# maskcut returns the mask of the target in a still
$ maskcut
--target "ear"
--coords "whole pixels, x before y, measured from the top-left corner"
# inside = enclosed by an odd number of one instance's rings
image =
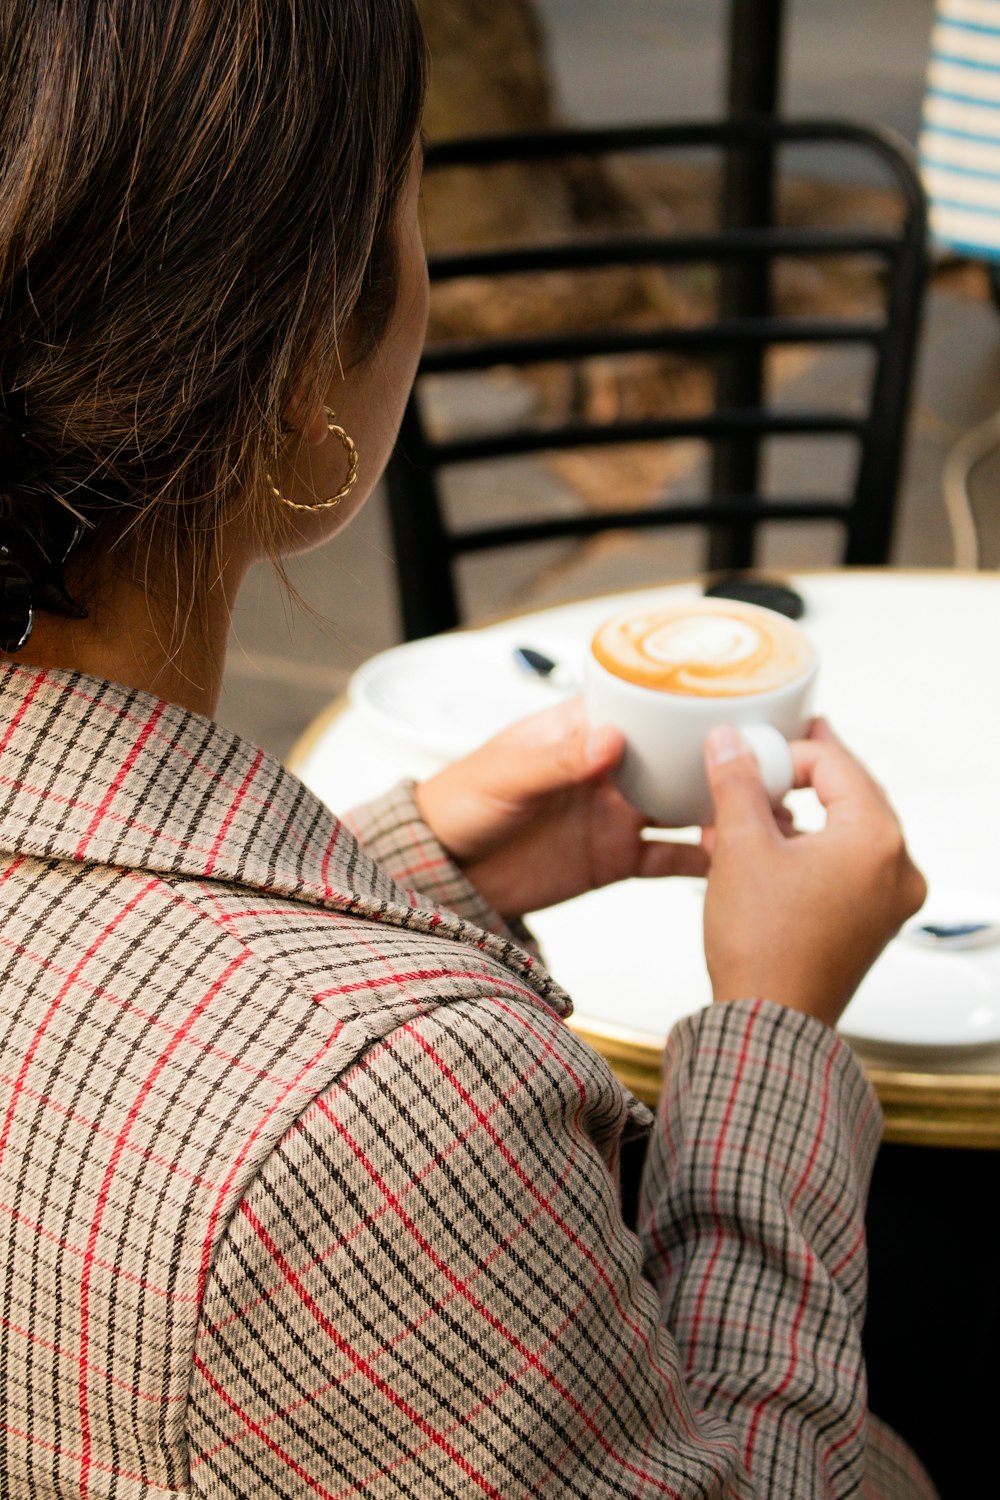
[[[324,407],[320,404],[309,415],[307,420],[301,429],[302,439],[308,446],[318,446],[324,442],[328,434],[328,421]]]

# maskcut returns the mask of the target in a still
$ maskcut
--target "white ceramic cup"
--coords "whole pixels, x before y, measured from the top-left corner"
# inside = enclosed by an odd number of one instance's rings
[[[607,669],[589,649],[584,660],[584,696],[589,720],[594,727],[611,724],[622,730],[627,745],[615,779],[627,799],[652,820],[675,828],[711,822],[713,807],[704,764],[705,740],[712,729],[726,723],[738,728],[757,759],[769,798],[777,804],[794,786],[794,770],[788,741],[802,736],[807,728],[818,665],[816,653],[808,638],[784,616],[779,616],[782,631],[793,630],[803,647],[804,668],[790,679],[763,690],[713,696],[701,691],[696,695],[640,685]],[[664,614],[716,612],[721,601],[694,600],[683,606],[667,606]],[[740,602],[724,601],[741,618],[775,620],[774,612]],[[636,613],[645,618],[657,614],[653,609]]]

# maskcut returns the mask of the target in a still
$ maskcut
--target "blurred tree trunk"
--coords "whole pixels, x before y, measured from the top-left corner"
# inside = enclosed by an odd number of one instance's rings
[[[542,128],[554,122],[555,115],[544,36],[531,0],[418,0],[432,60],[431,86],[425,114],[425,128],[430,138]]]
[[[562,123],[555,96],[545,34],[532,0],[418,0],[428,44],[432,68],[423,126],[429,140],[545,129]],[[618,230],[641,227],[662,218],[662,210],[617,167],[606,161],[581,160],[444,171],[424,178],[424,226],[429,251],[559,239],[583,229]],[[449,282],[435,287],[431,305],[430,339],[486,336],[614,323],[644,317],[651,305],[662,307],[672,296],[661,270],[613,268],[596,272]],[[548,406],[563,413],[591,401],[592,375],[558,370],[531,376]]]
[[[544,34],[531,0],[418,0],[431,56],[431,78],[423,125],[429,140],[543,129],[558,123]],[[564,167],[508,167],[491,170],[486,179],[481,171],[452,171],[425,182],[426,225],[429,247],[484,244],[499,239],[522,239],[561,229],[575,219],[573,174]]]

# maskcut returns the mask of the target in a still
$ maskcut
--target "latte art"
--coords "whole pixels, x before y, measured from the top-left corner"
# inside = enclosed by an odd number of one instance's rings
[[[705,599],[646,613],[622,616],[607,622],[597,631],[592,644],[593,655],[611,674],[642,687],[669,693],[700,697],[737,697],[767,692],[803,677],[813,662],[812,650],[806,637],[786,618],[769,610],[731,601]]]

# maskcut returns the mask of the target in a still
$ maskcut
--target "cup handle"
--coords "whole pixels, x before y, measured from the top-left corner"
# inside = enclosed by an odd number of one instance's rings
[[[765,724],[740,726],[740,733],[749,746],[759,766],[764,785],[772,804],[780,803],[794,785],[795,779],[794,765],[790,748],[782,734],[772,726]]]

